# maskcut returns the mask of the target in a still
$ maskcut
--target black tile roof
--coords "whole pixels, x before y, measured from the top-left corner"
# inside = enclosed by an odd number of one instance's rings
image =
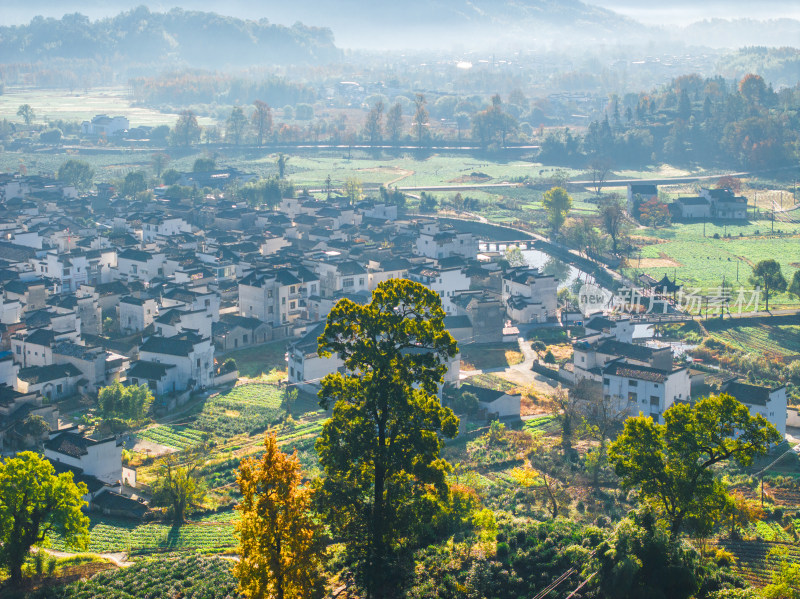
[[[781,388],[781,387],[773,389],[765,387],[734,381],[723,388],[723,392],[734,397],[739,401],[745,404],[766,406],[768,402],[771,393]]]

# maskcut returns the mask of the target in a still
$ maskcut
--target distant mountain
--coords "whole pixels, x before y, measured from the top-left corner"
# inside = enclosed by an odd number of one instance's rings
[[[289,22],[296,18],[305,23],[322,24],[331,28],[342,47],[426,48],[456,44],[478,48],[497,47],[513,43],[550,43],[556,41],[575,43],[612,39],[641,32],[641,27],[634,21],[603,8],[588,5],[578,0],[420,0],[388,1],[338,0],[334,2],[315,0],[261,0],[259,7],[272,21]]]
[[[749,19],[710,19],[696,22],[680,29],[677,33],[679,38],[688,43],[720,48],[735,48],[754,45],[776,47],[785,46],[800,47],[800,21],[788,18],[765,20],[757,20]]]
[[[151,12],[144,6],[114,16],[93,21],[78,13],[65,15],[60,19],[36,17],[27,25],[0,27],[0,60],[6,63],[44,61],[51,59],[89,59],[100,62],[181,64],[216,68],[227,65],[312,63],[327,62],[340,58],[340,51],[335,47],[331,29],[304,26],[300,22],[289,28],[272,24],[265,20],[253,21],[204,12],[173,9],[166,13]]]
[[[630,41],[630,36],[639,37],[644,31],[639,24],[612,11],[575,0],[303,0],[226,0],[146,0],[151,8],[179,3],[196,9],[216,11],[237,17],[240,21],[183,10],[171,10],[162,15],[133,7],[142,0],[31,0],[11,7],[12,12],[0,17],[0,22],[35,14],[50,16],[43,23],[37,19],[26,28],[27,33],[52,28],[51,17],[78,10],[101,20],[90,26],[71,17],[50,36],[56,46],[51,49],[46,36],[29,47],[24,34],[14,35],[8,28],[0,29],[0,50],[11,48],[16,56],[57,52],[67,50],[55,32],[75,33],[89,41],[103,41],[102,30],[110,29],[110,39],[122,44],[130,36],[156,43],[156,49],[142,48],[149,53],[167,51],[175,44],[174,51],[188,59],[197,51],[210,58],[225,56],[229,47],[238,52],[254,49],[249,42],[254,36],[265,35],[289,45],[293,55],[315,55],[330,49],[334,42],[317,29],[291,26],[288,30],[265,24],[261,20],[289,25],[299,22],[332,30],[340,46],[355,48],[429,48],[458,45],[483,49],[517,43],[529,44],[558,42],[581,43],[616,40]],[[217,51],[217,38],[208,35],[189,52],[186,33],[221,33],[225,44]],[[130,11],[112,18],[118,9]],[[245,19],[255,19],[257,24]]]

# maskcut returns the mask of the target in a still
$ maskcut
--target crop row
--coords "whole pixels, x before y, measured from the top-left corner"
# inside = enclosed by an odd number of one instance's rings
[[[135,564],[127,568],[102,572],[89,579],[67,585],[53,594],[53,589],[46,589],[32,595],[32,599],[42,599],[56,595],[65,599],[132,599],[144,597],[181,597],[185,599],[232,599],[240,597],[237,592],[237,582],[231,571],[232,562],[218,558],[210,558],[193,555],[179,558],[171,557],[138,560]]]
[[[215,522],[209,521],[179,525],[157,523],[138,524],[126,521],[109,519],[99,519],[90,524],[90,539],[87,551],[96,553],[103,552],[171,549],[180,550],[190,549],[206,553],[214,553],[230,549],[236,545],[234,531],[230,521]],[[61,550],[69,550],[59,536],[52,539],[53,548]]]
[[[175,425],[158,425],[158,426],[147,429],[138,434],[140,437],[160,444],[183,450],[197,445],[202,442],[202,432],[185,426]]]
[[[251,384],[237,387],[227,394],[213,397],[209,399],[198,416],[195,423],[196,428],[213,433],[222,437],[230,437],[240,434],[245,434],[264,429],[279,418],[281,410],[281,393],[276,386],[263,384]]]

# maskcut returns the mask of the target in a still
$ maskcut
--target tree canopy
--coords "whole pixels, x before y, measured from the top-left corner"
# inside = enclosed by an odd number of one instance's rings
[[[563,187],[553,187],[544,194],[542,202],[544,207],[547,212],[549,222],[551,227],[555,237],[564,223],[571,207],[573,201],[571,197]]]
[[[695,405],[675,404],[663,413],[664,424],[657,423],[650,417],[639,416],[627,419],[623,431],[609,448],[609,459],[625,488],[638,488],[642,499],[661,517],[668,522],[670,534],[674,539],[688,523],[693,531],[703,533],[708,532],[716,513],[723,509],[729,498],[726,487],[714,474],[712,467],[721,462],[732,460],[743,466],[751,464],[754,458],[765,455],[772,444],[782,440],[778,431],[761,415],[751,416],[747,407],[730,395],[724,394],[701,399]]]
[[[117,419],[138,421],[144,418],[154,398],[147,384],[123,386],[118,380],[111,385],[101,388],[98,394],[98,406],[103,417],[108,419],[117,418]]]
[[[302,473],[296,450],[291,457],[279,450],[275,433],[265,435],[264,452],[260,458],[251,457],[241,462],[237,478],[242,497],[237,509],[241,516],[237,526],[241,559],[234,567],[234,572],[239,580],[239,589],[248,598],[274,597],[281,599],[312,599],[323,595],[324,581],[321,575],[321,558],[325,551],[320,526],[314,522],[310,514],[311,490],[302,487]]]
[[[406,280],[392,279],[378,285],[369,304],[363,306],[346,299],[340,300],[329,314],[325,330],[318,340],[321,355],[338,354],[347,371],[328,375],[322,381],[320,406],[333,408],[332,418],[326,423],[316,445],[324,475],[319,485],[319,503],[334,534],[344,542],[346,557],[356,581],[370,599],[399,595],[408,551],[414,548],[416,536],[431,518],[438,498],[447,495],[446,475],[451,466],[439,456],[442,443],[440,436],[452,437],[457,433],[458,420],[450,409],[442,407],[436,394],[446,370],[446,361],[457,353],[456,342],[444,327],[445,314],[438,295],[423,285]]]
[[[750,280],[752,284],[760,287],[764,294],[766,306],[766,310],[769,311],[769,302],[770,296],[776,292],[784,292],[787,288],[787,282],[782,274],[780,265],[775,259],[766,259],[757,263],[753,270]]]
[[[56,475],[53,465],[47,460],[32,452],[21,452],[0,462],[0,564],[9,570],[13,584],[18,585],[22,578],[22,565],[32,546],[43,544],[51,532],[63,535],[68,544],[76,548],[85,548],[88,543],[88,530],[89,520],[80,509],[86,504],[82,497],[89,492],[84,483],[75,483],[71,472]]]
[[[77,189],[83,191],[91,187],[93,183],[94,171],[90,165],[86,162],[74,159],[69,159],[59,167],[57,176],[59,180],[69,185],[73,186]]]

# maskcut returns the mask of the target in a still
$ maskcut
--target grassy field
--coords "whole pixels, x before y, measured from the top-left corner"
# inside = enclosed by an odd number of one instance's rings
[[[89,120],[97,114],[119,115],[126,116],[133,127],[167,125],[172,126],[179,116],[174,113],[163,113],[149,108],[134,106],[123,87],[105,88],[95,88],[88,90],[77,89],[72,92],[65,90],[20,88],[16,87],[6,87],[4,95],[0,95],[0,119],[4,118],[16,122],[22,122],[22,118],[16,115],[19,105],[29,104],[35,112],[35,123],[56,120],[78,121]],[[211,125],[215,123],[209,119],[199,118],[200,125]]]

